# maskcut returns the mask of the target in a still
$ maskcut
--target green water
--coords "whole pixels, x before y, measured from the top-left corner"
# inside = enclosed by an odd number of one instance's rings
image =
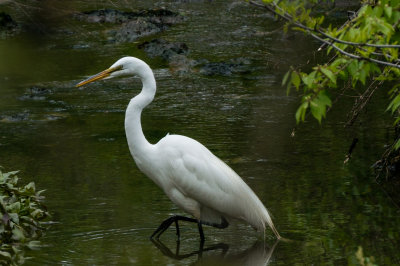
[[[278,29],[281,25],[263,11],[241,2],[229,1],[71,1],[49,5],[51,9],[37,8],[34,1],[27,4],[13,2],[0,5],[1,9],[28,23],[37,23],[38,32],[24,33],[0,41],[0,163],[6,171],[20,169],[23,181],[34,180],[38,189],[45,189],[46,204],[52,215],[52,222],[43,238],[41,249],[25,252],[31,258],[26,265],[266,265],[343,265],[356,263],[356,252],[361,246],[366,257],[374,257],[377,265],[395,265],[400,263],[399,210],[375,182],[370,167],[384,150],[384,144],[390,140],[391,121],[382,104],[384,93],[377,95],[355,131],[343,129],[347,109],[351,106],[351,99],[346,99],[331,112],[321,126],[311,119],[297,128],[295,137],[290,136],[295,124],[294,116],[299,100],[295,93],[288,96],[280,84],[282,77],[291,64],[306,69],[308,59],[312,64],[321,56],[314,52],[319,45],[300,35],[285,35]],[[198,140],[231,166],[253,189],[273,215],[276,226],[282,236],[296,241],[275,243],[271,232],[267,231],[266,242],[249,226],[239,223],[222,230],[205,227],[206,241],[201,255],[197,227],[190,224],[183,224],[178,259],[169,257],[166,249],[152,243],[148,238],[162,220],[173,214],[182,214],[155,185],[137,169],[127,147],[123,124],[125,107],[141,86],[137,79],[115,80],[95,83],[80,90],[73,87],[77,82],[108,67],[119,58],[126,55],[138,56],[148,62],[154,70],[158,86],[156,99],[143,113],[143,129],[149,141],[154,143],[168,133],[182,134]],[[189,58],[217,62],[242,57],[251,60],[250,71],[229,76],[205,76],[198,73],[174,74],[163,60],[149,58],[133,44],[115,44],[106,42],[107,25],[90,24],[74,20],[71,15],[74,11],[97,9],[106,7],[127,10],[162,6],[185,15],[186,20],[162,33],[145,38],[147,41],[159,36],[173,42],[185,42],[190,50]],[[177,248],[175,232],[171,229],[162,236],[162,243],[174,254]],[[343,160],[354,135],[360,139],[349,163],[344,165]],[[44,93],[31,96],[31,87],[45,88]]]

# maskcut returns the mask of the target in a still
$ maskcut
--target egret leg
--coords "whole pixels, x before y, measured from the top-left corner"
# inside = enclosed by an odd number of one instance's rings
[[[158,239],[161,234],[168,228],[173,221],[171,218],[173,217],[171,217],[163,221],[160,225],[153,233],[150,237],[152,239],[156,234],[157,236],[156,238]]]
[[[180,240],[180,231],[179,227],[178,220],[175,220],[176,232],[178,239],[179,242]]]
[[[154,231],[150,238],[156,237],[156,239],[160,239],[159,238],[169,227],[172,223],[175,223],[176,229],[176,233],[178,237],[178,242],[180,238],[180,231],[178,222],[179,220],[184,221],[196,223],[198,224],[198,228],[200,236],[201,242],[204,242],[205,239],[203,230],[202,226],[203,224],[211,226],[217,228],[222,229],[227,228],[229,224],[225,218],[221,216],[222,220],[220,224],[206,222],[202,221],[199,221],[196,219],[183,216],[175,215],[171,217],[170,217],[162,222],[158,228]]]
[[[153,233],[150,238],[153,238],[154,236],[158,239],[169,227],[174,221],[177,229],[178,238],[180,235],[178,221],[180,220],[189,222],[198,223],[198,220],[193,218],[192,218],[176,215],[173,216],[163,221],[160,225]]]
[[[201,221],[198,221],[198,228],[200,236],[201,242],[202,243],[204,243],[204,239],[205,241],[203,230]]]
[[[204,234],[202,239],[201,238],[198,254],[198,259],[200,260],[202,257],[203,252],[204,248]],[[199,224],[199,233],[201,229],[201,231],[200,235],[202,235],[203,233],[200,221],[198,224]]]

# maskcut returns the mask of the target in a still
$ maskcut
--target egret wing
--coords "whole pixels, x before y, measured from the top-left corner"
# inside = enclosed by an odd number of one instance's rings
[[[168,174],[170,179],[178,190],[187,197],[196,201],[200,204],[202,213],[201,218],[215,221],[216,216],[232,217],[246,221],[255,227],[259,228],[262,217],[262,213],[265,208],[258,198],[248,186],[232,169],[200,143],[192,139],[183,136],[171,135],[163,139],[163,145],[167,154]]]

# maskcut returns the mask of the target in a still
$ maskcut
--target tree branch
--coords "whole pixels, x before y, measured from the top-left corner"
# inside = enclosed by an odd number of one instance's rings
[[[340,53],[348,57],[359,60],[363,60],[373,62],[382,65],[398,68],[400,68],[400,65],[372,58],[363,57],[343,50],[336,46],[334,42],[355,46],[366,46],[382,48],[400,48],[400,45],[379,45],[364,43],[366,44],[360,43],[343,41],[333,37],[320,30],[310,28],[304,25],[297,21],[293,20],[292,16],[283,10],[274,2],[272,2],[272,6],[258,3],[253,1],[249,1],[250,4],[267,9],[269,11],[275,14],[296,26],[306,31],[314,38],[320,41],[325,44],[330,46]],[[328,41],[315,34],[320,34],[329,39],[332,41]],[[282,14],[277,12],[273,7],[274,7],[282,12]]]
[[[311,36],[320,41],[332,47],[340,53],[351,58],[359,60],[363,60],[373,62],[379,64],[388,66],[398,68],[400,69],[400,65],[388,62],[366,57],[356,55],[345,51],[341,49],[332,43],[321,38],[313,33],[309,32]]]
[[[338,39],[327,34],[319,29],[317,29],[312,31],[315,31],[327,38],[330,39],[335,42],[349,45],[354,46],[363,46],[379,48],[400,48],[400,45],[388,44],[378,44],[362,43],[346,41]],[[307,28],[310,30],[313,30],[309,28]]]

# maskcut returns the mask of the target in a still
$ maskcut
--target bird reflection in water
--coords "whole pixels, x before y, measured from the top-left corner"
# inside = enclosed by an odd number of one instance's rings
[[[220,243],[205,247],[203,241],[199,241],[199,249],[183,254],[180,253],[181,246],[180,241],[176,241],[176,246],[175,253],[170,250],[167,246],[162,243],[160,239],[151,239],[154,245],[167,257],[177,260],[181,260],[190,258],[197,255],[197,260],[192,265],[247,265],[251,266],[268,265],[269,263],[275,248],[279,241],[278,239],[270,248],[265,241],[257,241],[251,246],[242,252],[229,253],[229,245],[224,243]]]

